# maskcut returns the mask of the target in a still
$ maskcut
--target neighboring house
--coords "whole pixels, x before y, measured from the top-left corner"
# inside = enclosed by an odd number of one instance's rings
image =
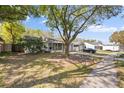
[[[114,51],[119,51],[120,49],[119,45],[111,44],[107,44],[109,45],[103,45],[103,50],[107,50]]]
[[[119,51],[123,51],[124,53],[124,45],[120,44],[119,47]]]
[[[84,43],[83,43],[79,41],[77,42],[72,42],[71,47],[71,51],[82,51],[85,46]]]
[[[0,53],[3,52],[11,52],[12,50],[12,45],[10,44],[5,44],[3,39],[0,37]]]
[[[90,48],[98,50],[106,50],[115,51],[119,51],[120,50],[120,46],[115,44],[109,44],[105,45],[95,42],[89,42],[91,43],[87,42],[89,43],[85,42],[84,41],[85,47],[86,48]],[[122,49],[122,48],[121,47],[121,49]]]

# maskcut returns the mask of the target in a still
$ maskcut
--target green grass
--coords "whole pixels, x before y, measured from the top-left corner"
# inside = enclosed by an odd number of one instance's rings
[[[101,55],[108,55],[112,53],[111,51],[98,50],[97,49],[96,54]]]
[[[124,61],[116,61],[117,69],[118,73],[117,74],[118,81],[119,79],[118,85],[120,88],[124,88]]]
[[[12,55],[12,52],[2,52],[0,53],[0,57],[3,56],[1,57],[6,56]]]
[[[122,54],[124,52],[118,52],[108,51],[102,50],[98,50],[97,49],[96,54],[103,55],[117,54]]]
[[[124,58],[124,52],[118,52],[117,55],[118,55],[117,58]]]
[[[5,56],[4,58],[0,59],[0,87],[41,87],[39,88],[46,87],[79,87],[83,80],[85,80],[85,76],[92,70],[90,66],[89,67],[84,65],[80,62],[76,62],[72,60],[69,59],[69,60],[62,58],[60,53],[56,53],[52,54],[38,54],[32,55],[34,54],[26,55],[17,55]]]

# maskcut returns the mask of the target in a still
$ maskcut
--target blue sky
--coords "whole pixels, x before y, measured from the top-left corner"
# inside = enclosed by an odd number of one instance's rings
[[[99,26],[93,25],[92,25],[87,29],[89,30],[85,31],[78,36],[78,38],[87,39],[94,39],[102,41],[104,43],[109,43],[109,38],[114,31],[116,31],[123,30],[124,28],[124,18],[122,18],[119,16],[115,17],[112,17],[112,18],[108,20],[104,20],[102,23],[102,25],[97,25]],[[26,21],[23,22],[25,26],[27,26],[29,28],[35,29],[39,29],[45,31],[50,31],[48,27],[45,25],[46,19],[44,17],[38,18],[30,18],[28,17]]]

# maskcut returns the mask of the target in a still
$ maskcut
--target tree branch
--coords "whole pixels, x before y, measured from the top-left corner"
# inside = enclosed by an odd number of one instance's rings
[[[53,9],[52,7],[51,10],[55,20],[56,28],[58,31],[60,35],[63,40],[64,41],[65,41],[64,37],[63,37],[59,28],[57,24],[58,22]]]
[[[70,38],[70,42],[71,42],[75,39],[78,34],[84,31],[86,27],[84,27],[82,31],[80,31],[82,28],[93,15],[98,8],[97,6],[96,6],[92,13],[88,16],[87,20],[85,20],[77,31],[75,31],[75,32],[71,39]]]
[[[95,9],[93,11],[82,24],[78,30],[76,32],[80,31],[82,27],[86,24],[89,19],[93,16],[95,12],[99,7],[95,6]]]

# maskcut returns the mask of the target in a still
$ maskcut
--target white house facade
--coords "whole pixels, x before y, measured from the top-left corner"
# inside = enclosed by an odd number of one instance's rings
[[[114,51],[119,51],[119,45],[103,45],[103,50],[107,50]]]

